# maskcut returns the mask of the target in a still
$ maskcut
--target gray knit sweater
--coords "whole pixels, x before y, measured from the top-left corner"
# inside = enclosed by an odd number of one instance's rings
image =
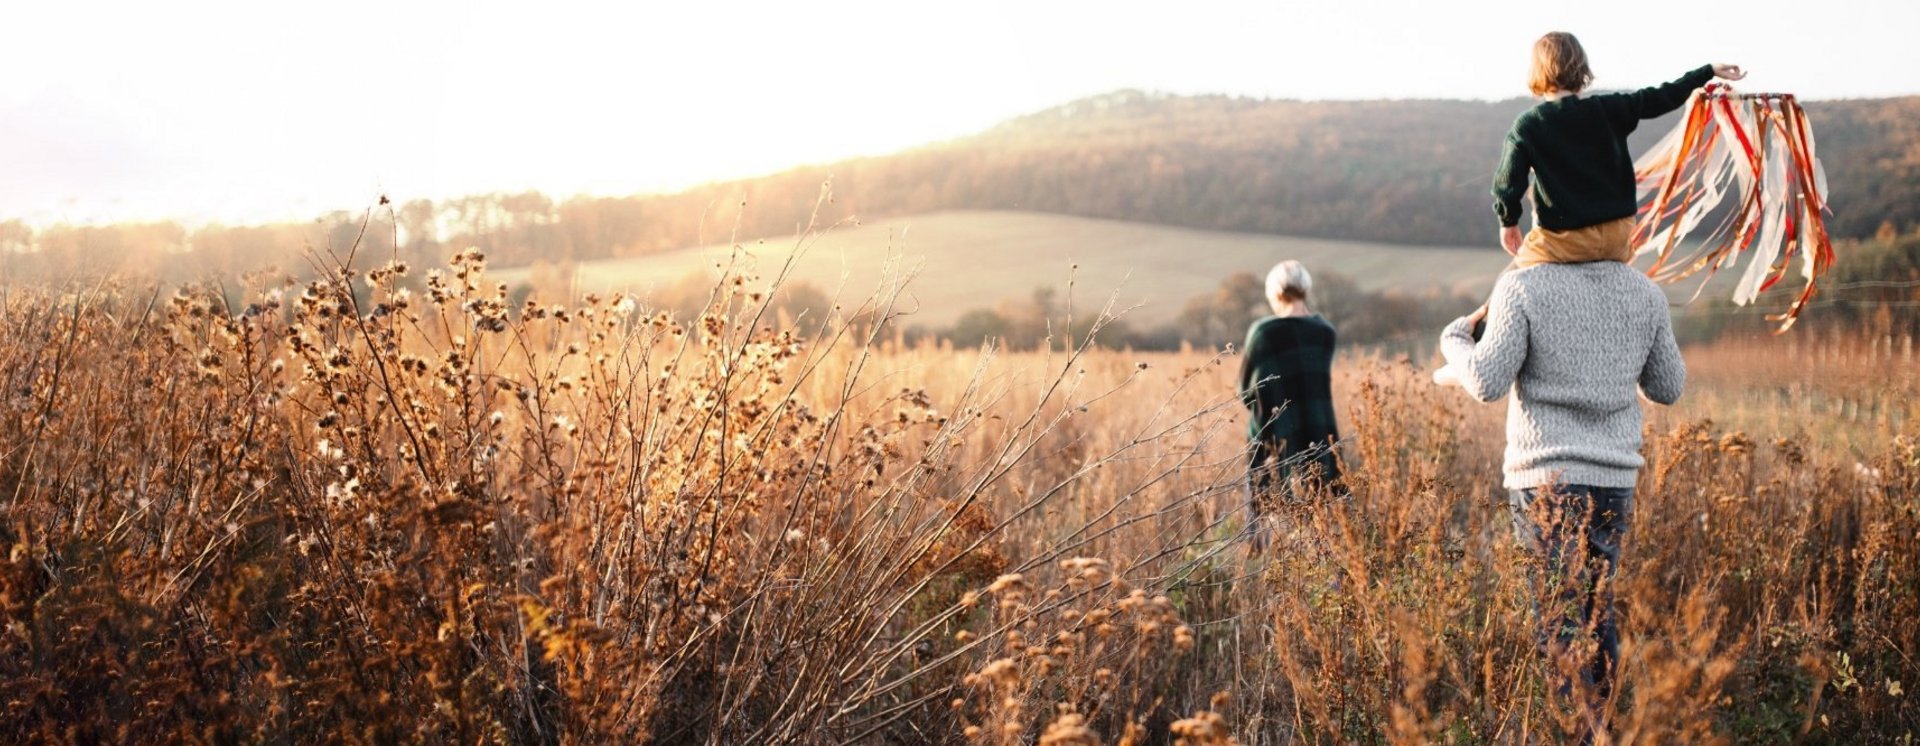
[[[1441,350],[1448,363],[1459,371],[1461,384],[1479,401],[1493,401],[1514,390],[1507,417],[1504,485],[1513,490],[1556,483],[1631,488],[1644,461],[1639,452],[1642,441],[1642,415],[1635,389],[1654,402],[1671,405],[1682,394],[1686,371],[1674,338],[1666,297],[1646,276],[1620,262],[1604,261],[1578,264],[1545,264],[1507,272],[1495,285],[1483,338],[1476,344],[1467,318],[1456,319],[1442,334]]]

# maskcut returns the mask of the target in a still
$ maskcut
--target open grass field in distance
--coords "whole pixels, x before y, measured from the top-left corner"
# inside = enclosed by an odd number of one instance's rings
[[[1437,287],[1485,290],[1509,259],[1496,248],[1425,247],[1215,231],[1050,214],[996,211],[950,211],[829,228],[805,236],[765,240],[745,247],[757,263],[751,270],[771,276],[797,248],[804,256],[790,279],[830,292],[843,287],[853,297],[871,293],[891,268],[917,271],[904,310],[915,311],[909,322],[934,326],[949,324],[963,312],[1030,296],[1037,286],[1051,286],[1063,292],[1072,279],[1076,304],[1095,311],[1114,295],[1120,309],[1140,304],[1126,318],[1147,326],[1171,320],[1191,296],[1213,291],[1225,277],[1236,272],[1262,273],[1282,257],[1352,276],[1366,291],[1393,287],[1415,292]],[[635,258],[581,262],[577,267],[577,288],[582,292],[629,291],[643,296],[696,275],[709,284],[718,274],[713,265],[731,258],[732,246],[716,235],[712,245]],[[498,277],[511,283],[525,279],[528,271],[504,267]]]

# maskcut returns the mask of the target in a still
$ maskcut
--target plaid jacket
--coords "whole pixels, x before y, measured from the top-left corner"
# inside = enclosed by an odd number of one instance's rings
[[[1335,329],[1319,315],[1296,317],[1265,317],[1251,325],[1243,352],[1239,380],[1240,396],[1250,410],[1249,437],[1270,448],[1285,463],[1310,448],[1331,446],[1339,438],[1330,386],[1330,375],[1335,346]]]

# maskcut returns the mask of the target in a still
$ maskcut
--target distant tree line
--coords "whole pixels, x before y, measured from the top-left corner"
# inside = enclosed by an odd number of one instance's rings
[[[1172,350],[1188,347],[1217,350],[1241,346],[1253,321],[1271,314],[1260,278],[1245,271],[1226,276],[1214,290],[1192,296],[1173,319],[1149,326],[1127,316],[1101,317],[1099,309],[1070,303],[1054,286],[1038,286],[1026,297],[1005,299],[992,306],[969,309],[946,325],[910,324],[897,329],[902,341],[942,340],[964,349],[989,343],[1012,350],[1068,349],[1088,341],[1109,349]],[[1435,288],[1416,292],[1397,289],[1363,291],[1351,278],[1331,270],[1316,273],[1311,307],[1337,325],[1342,344],[1424,350],[1443,324],[1477,306],[1483,298]],[[848,307],[814,285],[790,281],[774,290],[767,304],[768,318],[781,320],[782,326],[810,334],[832,324],[869,324],[877,321],[870,309]],[[649,309],[669,311],[679,318],[694,318],[708,309],[716,296],[713,276],[696,272],[649,293],[644,302]],[[564,293],[568,270],[535,272],[512,290],[515,307],[527,296],[552,297]]]
[[[1416,292],[1394,289],[1367,291],[1339,272],[1318,272],[1311,306],[1336,325],[1342,344],[1421,350],[1442,325],[1480,304],[1481,298],[1435,288]],[[1215,290],[1190,297],[1174,320],[1147,328],[1123,317],[1102,323],[1093,341],[1101,347],[1169,351],[1184,346],[1218,350],[1241,345],[1252,322],[1272,313],[1264,295],[1264,283],[1252,273],[1240,272],[1226,276]],[[1015,349],[1034,349],[1050,344],[1057,348],[1079,344],[1095,329],[1097,316],[1084,311],[1070,316],[1051,287],[1039,287],[1028,299],[1004,301],[994,307],[969,310],[948,327],[911,329],[909,336],[936,336],[966,348],[989,341]]]

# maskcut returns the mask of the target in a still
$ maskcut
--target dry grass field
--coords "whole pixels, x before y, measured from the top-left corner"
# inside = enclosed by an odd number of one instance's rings
[[[761,282],[729,276],[702,318],[669,318],[619,294],[508,303],[475,254],[445,267],[341,270],[308,285],[260,277],[236,305],[211,290],[118,285],[8,289],[0,333],[0,738],[9,742],[684,743],[1561,743],[1584,728],[1533,649],[1522,561],[1512,544],[1498,474],[1503,411],[1427,383],[1427,362],[1345,354],[1337,380],[1350,494],[1288,506],[1265,555],[1245,551],[1241,410],[1231,391],[1235,358],[1203,352],[1138,355],[1057,342],[1050,350],[985,351],[902,345],[886,319],[905,303],[897,293],[845,301],[837,320],[801,338],[760,310]],[[1681,407],[1650,413],[1644,470],[1620,583],[1625,655],[1603,743],[1905,742],[1920,725],[1920,480],[1910,342],[1802,337],[1688,350],[1694,382]]]

